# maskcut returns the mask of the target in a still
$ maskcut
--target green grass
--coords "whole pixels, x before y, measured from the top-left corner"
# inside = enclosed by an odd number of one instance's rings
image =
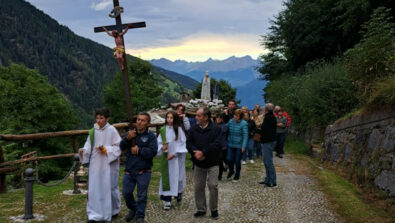
[[[346,179],[336,174],[333,170],[320,168],[318,167],[319,161],[307,156],[307,148],[301,140],[292,136],[287,138],[285,145],[286,152],[291,153],[298,161],[310,166],[314,177],[318,180],[318,184],[320,188],[325,194],[327,198],[330,202],[333,209],[344,218],[346,222],[354,223],[361,222],[372,222],[376,223],[387,222],[394,222],[395,216],[395,207],[390,205],[390,201],[386,201],[382,198],[378,199],[379,195],[374,199],[366,199],[364,192],[355,185],[351,183]],[[383,203],[387,203],[391,207],[385,211],[384,208],[378,208],[384,206]]]
[[[302,140],[297,137],[292,135],[288,135],[284,144],[284,148],[286,153],[298,154],[307,155],[308,153],[308,149],[307,147]]]
[[[328,198],[332,203],[336,204],[336,208],[337,212],[345,218],[347,222],[393,222],[395,216],[394,207],[386,211],[376,207],[373,202],[371,203],[367,203],[358,188],[345,179],[337,175],[333,171],[325,170],[315,169],[315,175],[319,181],[324,193],[326,193]]]
[[[335,124],[341,121],[349,118],[354,115],[359,114],[361,114],[363,110],[362,108],[356,108],[354,109],[350,112],[344,115],[340,118],[338,119],[334,122]]]

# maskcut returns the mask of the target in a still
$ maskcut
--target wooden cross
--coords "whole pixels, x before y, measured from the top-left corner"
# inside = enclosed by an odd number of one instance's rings
[[[142,28],[146,27],[146,26],[145,22],[141,22],[133,23],[122,24],[121,17],[121,13],[123,12],[123,8],[119,6],[119,0],[113,0],[114,9],[111,12],[109,16],[116,19],[116,25],[114,25],[104,26],[108,31],[117,30],[119,34],[120,32],[127,27],[130,29],[138,28]],[[127,109],[128,119],[131,124],[133,123],[133,115],[130,91],[129,79],[127,66],[126,55],[127,54],[123,53],[124,69],[122,70],[123,74],[123,82],[124,86],[125,100],[127,107]],[[104,32],[103,26],[102,26],[100,27],[95,27],[94,30],[95,33],[100,32]],[[125,50],[123,35],[122,38],[123,47]]]

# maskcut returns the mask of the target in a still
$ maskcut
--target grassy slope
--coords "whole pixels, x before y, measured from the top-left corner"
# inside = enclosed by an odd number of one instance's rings
[[[321,190],[325,193],[327,198],[331,203],[336,212],[340,214],[347,222],[372,222],[376,223],[387,222],[394,222],[395,216],[395,207],[390,203],[394,200],[385,200],[378,195],[379,191],[374,192],[374,199],[371,199],[372,194],[368,194],[344,178],[336,174],[333,169],[319,167],[320,161],[307,156],[307,148],[302,141],[294,137],[291,136],[286,139],[285,148],[287,153],[292,153],[297,160],[311,167],[313,175],[318,181]]]

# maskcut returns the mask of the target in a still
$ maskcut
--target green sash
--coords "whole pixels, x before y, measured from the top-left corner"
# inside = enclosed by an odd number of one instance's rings
[[[90,162],[93,151],[94,143],[94,137],[95,129],[93,128],[89,130],[89,135],[91,147],[91,151],[90,151],[88,163],[84,164],[85,167],[89,167]]]
[[[168,157],[168,152],[163,152],[163,155],[161,156],[160,163],[160,170],[162,178],[162,191],[168,191],[170,190],[169,173],[167,155]],[[167,144],[166,137],[166,126],[162,126],[160,129],[160,134],[162,141],[162,145]]]

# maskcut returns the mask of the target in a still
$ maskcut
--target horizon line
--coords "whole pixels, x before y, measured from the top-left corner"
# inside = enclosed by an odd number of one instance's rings
[[[196,60],[178,59],[169,59],[165,57],[155,58],[148,59],[144,59],[139,56],[132,55],[134,56],[147,61],[156,60],[166,59],[167,60],[172,62],[179,61],[184,61],[190,63],[202,62],[206,62],[210,60],[219,61],[227,60],[228,59],[233,58],[231,57],[238,58],[249,57],[254,60],[258,60],[259,58],[259,56],[255,58],[251,55],[247,54],[243,56],[237,56],[233,55],[222,59],[223,58],[217,58],[209,57],[206,59],[200,60]]]

